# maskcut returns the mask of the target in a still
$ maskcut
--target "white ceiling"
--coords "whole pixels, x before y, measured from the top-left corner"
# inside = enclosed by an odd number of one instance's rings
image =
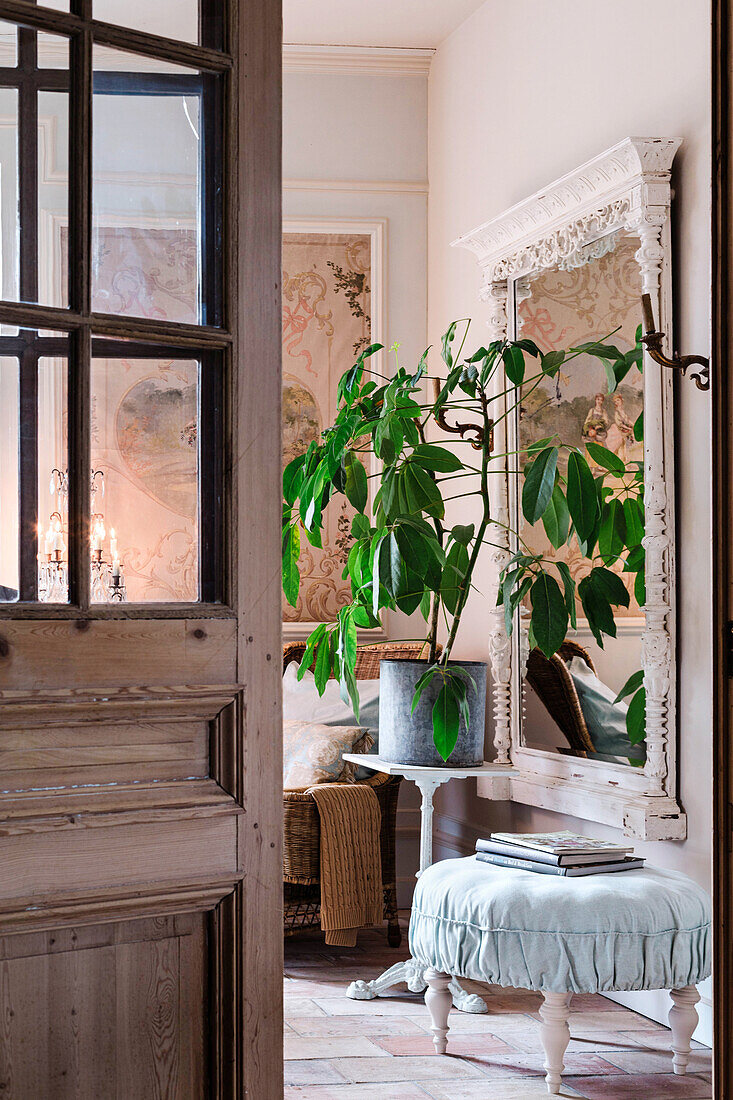
[[[479,7],[485,0],[283,0],[284,40],[287,44],[372,46],[434,48]]]

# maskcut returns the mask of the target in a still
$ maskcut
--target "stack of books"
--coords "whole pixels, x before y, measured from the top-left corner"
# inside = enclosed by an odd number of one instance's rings
[[[635,870],[643,867],[644,859],[633,856],[633,848],[607,841],[591,838],[565,831],[528,834],[496,832],[488,840],[480,839],[476,842],[477,860],[487,863],[550,875],[576,877],[605,873]]]

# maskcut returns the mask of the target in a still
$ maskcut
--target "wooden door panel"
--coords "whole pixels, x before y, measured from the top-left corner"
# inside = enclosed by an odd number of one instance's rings
[[[50,620],[0,621],[0,688],[56,689],[93,686],[99,688],[137,684],[230,684],[236,680],[236,620],[232,618],[204,618],[200,619]]]
[[[0,730],[0,792],[28,791],[69,787],[81,787],[104,784],[200,778],[209,776],[209,731],[206,723],[181,721],[102,725],[14,730]]]
[[[57,896],[65,889],[75,895],[83,891],[96,892],[103,888],[133,887],[152,881],[162,887],[171,883],[230,881],[232,888],[239,874],[237,806],[233,802],[229,812],[207,819],[156,822],[150,825],[112,825],[94,828],[56,829],[4,838],[0,847],[0,900],[31,896],[39,908],[45,898]]]
[[[204,974],[209,941],[207,914],[171,916],[0,938],[0,1093],[9,1100],[149,1100],[167,1098],[199,1100],[205,1095],[207,1036],[208,991]]]

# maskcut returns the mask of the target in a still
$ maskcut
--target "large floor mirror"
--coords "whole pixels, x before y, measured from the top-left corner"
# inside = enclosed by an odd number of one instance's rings
[[[643,425],[644,400],[641,334],[641,273],[635,257],[640,247],[639,236],[621,229],[579,250],[574,256],[513,283],[515,331],[550,349],[599,341],[624,353],[623,365],[614,370],[614,361],[583,354],[561,368],[556,377],[526,388],[515,426],[520,453],[554,435],[584,451],[594,478],[602,478],[610,509],[591,556],[585,556],[577,542],[556,551],[552,543],[553,530],[524,522],[516,498],[517,479],[513,482],[512,513],[520,519],[519,534],[532,551],[564,560],[577,583],[599,562],[619,576],[628,590],[629,606],[617,608],[616,638],[604,638],[602,647],[581,615],[575,634],[558,656],[548,660],[537,646],[528,649],[526,629],[518,631],[518,661],[522,669],[521,741],[530,748],[640,767],[646,760],[643,720],[629,722],[629,699],[617,697],[640,670],[645,597],[643,536],[644,464]],[[568,521],[563,513],[555,519],[561,526]],[[601,446],[613,459],[595,448]]]
[[[675,598],[672,376],[651,360],[642,343],[642,295],[648,294],[663,332],[671,328],[670,169],[679,142],[671,139],[627,139],[454,243],[478,256],[493,337],[530,338],[543,351],[575,349],[554,375],[524,384],[520,404],[507,407],[496,428],[495,496],[496,578],[519,544],[563,562],[579,586],[595,565],[611,571],[626,592],[610,640],[595,630],[579,601],[575,628],[560,652],[548,660],[530,641],[525,607],[517,608],[516,628],[508,635],[501,606],[491,612],[490,636],[497,759],[518,765],[520,776],[488,782],[484,793],[613,825],[643,839],[681,839],[687,825],[676,799]],[[547,522],[528,527],[518,502],[523,473],[514,455],[552,437],[578,449],[603,487],[598,535],[588,546],[572,539],[568,547]],[[565,530],[570,518],[558,509],[554,525]]]

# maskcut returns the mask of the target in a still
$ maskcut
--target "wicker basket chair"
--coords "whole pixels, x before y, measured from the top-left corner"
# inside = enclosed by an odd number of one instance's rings
[[[596,751],[585,720],[576,687],[565,663],[577,655],[583,659],[592,672],[596,671],[590,655],[584,648],[572,641],[566,640],[555,655],[548,659],[538,648],[531,649],[527,664],[527,679],[552,719],[568,740],[570,754],[583,756]]]
[[[284,928],[286,937],[307,928],[320,927],[320,894],[319,865],[320,821],[314,799],[303,790],[283,791],[284,825]],[[364,782],[374,790],[381,808],[381,831],[380,838],[384,904],[384,918],[388,923],[387,939],[390,946],[399,948],[402,938],[398,919],[395,864],[396,814],[399,791],[402,777],[377,773]],[[380,659],[418,659],[426,653],[424,643],[406,642],[387,642],[361,646],[358,651],[355,671],[357,680],[378,679]],[[283,672],[292,661],[301,662],[305,649],[305,642],[291,642],[283,646]]]

